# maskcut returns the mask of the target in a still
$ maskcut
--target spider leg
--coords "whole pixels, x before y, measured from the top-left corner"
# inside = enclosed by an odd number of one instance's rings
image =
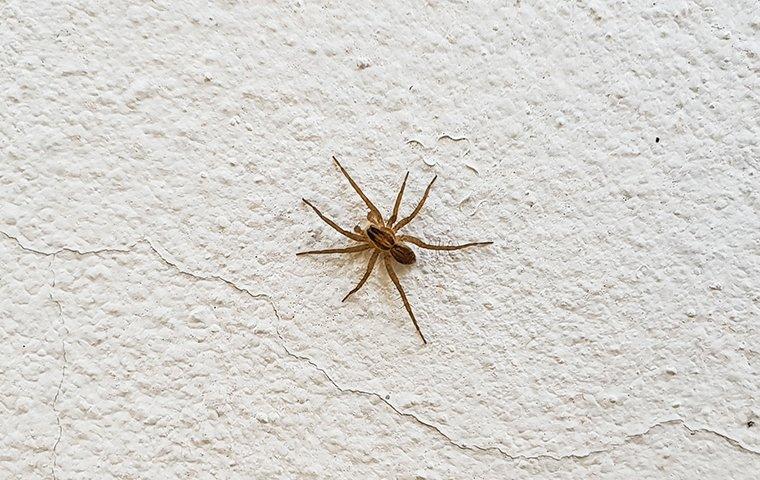
[[[361,252],[373,247],[368,244],[364,244],[350,247],[328,249],[309,251],[300,252],[296,253],[297,256],[311,254],[329,254],[350,253]]]
[[[461,245],[435,245],[429,244],[420,239],[410,235],[401,235],[396,238],[401,241],[406,241],[425,249],[436,250],[441,250],[448,251],[461,249],[473,246],[488,245],[494,243],[490,241],[486,242],[474,242]]]
[[[342,228],[333,221],[328,218],[319,211],[315,206],[305,199],[301,199],[315,211],[320,218],[337,231],[350,239],[365,243],[366,239],[362,236],[355,233],[350,232]]]
[[[393,227],[394,231],[398,231],[414,219],[419,212],[422,208],[424,204],[428,197],[430,191],[433,184],[437,178],[437,176],[435,176],[430,183],[426,189],[420,201],[417,206],[411,214],[407,217],[401,220]]]
[[[395,286],[400,294],[405,307],[414,325],[424,344],[427,343],[420,329],[407,298],[402,286],[401,285],[399,279],[392,266],[392,261],[390,256],[386,256],[384,261],[388,273]]]
[[[387,225],[392,226],[394,222],[395,222],[397,218],[400,205],[405,188],[406,182],[409,176],[409,172],[407,172],[400,189],[395,202],[392,214],[387,221]]]
[[[367,267],[364,275],[354,289],[353,289],[343,298],[342,302],[345,302],[348,297],[359,290],[365,283],[369,277],[374,267],[380,252],[376,250],[371,256],[367,265]]]
[[[373,204],[347,172],[340,163],[334,155],[333,159],[343,174],[347,179],[351,185],[361,198],[370,210],[370,214],[368,215],[368,219],[377,223],[383,224],[382,216],[377,207]]]

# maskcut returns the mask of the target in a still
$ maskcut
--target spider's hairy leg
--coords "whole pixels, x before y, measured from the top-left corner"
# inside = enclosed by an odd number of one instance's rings
[[[359,290],[365,284],[371,273],[373,269],[377,259],[381,251],[376,250],[371,256],[368,262],[366,270],[364,275],[354,289],[351,290],[342,300],[344,303],[348,298],[348,297]]]
[[[370,214],[368,215],[368,219],[379,224],[383,225],[382,215],[375,205],[373,204],[340,163],[334,155],[333,159],[343,174],[347,179],[353,188],[359,195],[370,210]]]
[[[344,229],[338,225],[333,221],[325,216],[312,204],[306,199],[301,199],[315,211],[320,218],[337,231],[347,237],[353,240],[365,243],[367,242],[366,238],[359,234],[350,232]]]
[[[398,231],[413,220],[422,208],[424,204],[427,199],[433,184],[437,178],[436,175],[431,181],[424,193],[423,196],[417,206],[411,214],[407,217],[399,221],[396,225],[392,227],[394,231]]]
[[[368,244],[359,245],[350,247],[318,250],[299,252],[295,254],[298,256],[302,255],[315,254],[331,254],[350,253],[361,252],[373,248]]]
[[[424,344],[427,343],[420,329],[407,298],[402,286],[401,285],[399,279],[392,266],[392,257],[386,255],[385,260],[385,266],[390,277],[401,296],[405,307],[416,329]]]
[[[493,243],[492,241],[482,242],[475,242],[459,245],[437,245],[429,244],[420,239],[410,235],[400,235],[396,238],[400,241],[405,241],[416,245],[422,248],[432,250],[441,250],[448,251],[457,250],[469,247],[476,246],[489,245]]]
[[[409,172],[407,172],[399,191],[395,202],[392,214],[387,221],[387,225],[392,227],[394,223],[397,219],[400,206],[405,187],[409,174]]]

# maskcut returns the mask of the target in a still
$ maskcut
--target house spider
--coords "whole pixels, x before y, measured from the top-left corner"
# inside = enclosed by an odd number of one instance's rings
[[[416,257],[412,249],[403,242],[408,242],[424,249],[449,251],[475,246],[492,244],[493,242],[476,242],[459,245],[433,245],[411,235],[398,235],[399,230],[410,223],[421,210],[437,177],[433,179],[427,187],[420,201],[411,214],[397,222],[398,213],[409,172],[407,172],[398,194],[390,217],[385,221],[377,208],[367,197],[336,158],[332,158],[348,181],[370,210],[366,217],[370,224],[365,228],[356,226],[353,232],[344,229],[323,214],[308,200],[302,199],[324,221],[339,233],[361,244],[347,247],[300,252],[296,255],[321,254],[336,254],[361,252],[372,249],[365,273],[358,283],[341,301],[345,301],[365,284],[379,258],[383,259],[388,274],[399,293],[406,309],[423,343],[427,343],[420,329],[406,295],[394,270],[392,261],[394,260],[401,264],[408,265],[415,263]]]

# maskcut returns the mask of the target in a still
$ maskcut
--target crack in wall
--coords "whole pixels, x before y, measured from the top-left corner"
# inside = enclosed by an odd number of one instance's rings
[[[219,275],[200,275],[184,269],[176,263],[168,259],[166,254],[156,247],[150,239],[146,238],[136,241],[126,247],[118,248],[109,247],[91,250],[80,250],[68,247],[64,247],[54,251],[45,251],[32,248],[27,246],[17,238],[0,230],[0,234],[13,241],[23,250],[33,253],[45,256],[56,256],[61,253],[68,252],[81,256],[94,255],[105,253],[131,253],[135,246],[143,242],[162,262],[171,267],[181,274],[191,277],[198,280],[212,281],[216,281],[224,283],[236,290],[258,300],[266,300],[270,305],[277,319],[280,320],[280,316],[270,296],[264,293],[256,293],[244,287],[239,286],[233,282]]]
[[[89,250],[80,250],[73,248],[65,247],[52,251],[46,251],[40,250],[27,246],[19,239],[3,231],[0,231],[1,234],[10,240],[14,242],[23,250],[45,256],[57,256],[58,254],[67,252],[76,254],[80,256],[84,256],[88,255],[113,252],[129,253],[139,242],[135,242],[123,248],[104,248]]]
[[[286,346],[286,342],[276,327],[275,329],[279,346],[291,357],[309,364],[324,376],[330,384],[341,393],[348,393],[378,400],[398,415],[407,418],[437,434],[447,443],[463,451],[479,453],[492,453],[514,461],[553,460],[558,461],[570,459],[578,460],[609,452],[635,439],[644,437],[654,430],[669,425],[679,425],[691,434],[702,433],[715,436],[722,439],[734,447],[747,453],[760,456],[760,452],[745,445],[740,441],[726,434],[710,428],[692,426],[680,417],[673,417],[655,422],[639,433],[627,434],[622,441],[598,449],[590,450],[584,453],[574,453],[562,455],[554,455],[546,453],[534,455],[513,454],[498,446],[489,446],[469,445],[456,441],[434,424],[423,420],[413,413],[402,411],[378,393],[352,388],[342,387],[321,367],[309,358],[294,353]],[[278,310],[270,295],[263,293],[256,293],[220,275],[201,275],[182,268],[179,264],[168,259],[166,255],[147,238],[138,241],[125,248],[105,248],[88,251],[82,251],[70,248],[64,248],[51,252],[46,252],[27,247],[18,239],[0,230],[2,235],[13,241],[23,250],[46,256],[54,256],[63,252],[68,252],[83,256],[104,253],[130,253],[135,245],[142,242],[165,264],[171,267],[181,274],[198,280],[222,282],[237,291],[254,299],[267,301],[272,309],[279,324],[281,320]],[[64,368],[59,389],[54,400],[54,408],[62,385],[66,362],[64,343]],[[59,436],[54,447],[54,468],[56,459],[55,452],[62,432],[59,419]],[[61,304],[50,295],[51,299],[59,306],[62,322],[63,320]]]
[[[692,427],[683,420],[679,418],[675,418],[670,422],[680,423],[682,427],[689,431],[691,433],[703,433],[716,436],[721,438],[736,448],[751,454],[760,455],[760,451],[755,450],[745,445],[731,436],[713,429],[705,427]]]
[[[278,330],[277,335],[280,339],[280,345],[289,356],[308,363],[319,372],[339,391],[343,393],[350,393],[380,400],[398,415],[413,419],[417,423],[433,431],[443,438],[445,442],[461,450],[476,452],[491,452],[513,461],[522,460],[552,460],[559,461],[569,459],[585,459],[599,454],[606,453],[626,444],[635,439],[644,437],[657,428],[672,424],[680,425],[690,433],[705,433],[720,437],[736,448],[755,455],[760,455],[760,451],[756,451],[746,446],[739,441],[723,433],[703,427],[692,427],[684,420],[679,417],[668,418],[654,423],[641,432],[633,434],[627,434],[621,442],[611,444],[606,447],[582,453],[573,453],[564,455],[540,454],[534,455],[512,454],[497,446],[489,446],[469,445],[458,442],[442,431],[440,427],[421,419],[417,415],[399,410],[396,406],[377,393],[353,388],[342,387],[321,367],[309,358],[292,352],[285,346],[285,341]]]
[[[236,283],[219,275],[212,275],[206,276],[197,274],[181,268],[178,264],[171,261],[148,239],[143,240],[162,262],[171,267],[181,274],[200,280],[209,281],[218,281],[224,283],[239,292],[245,294],[254,299],[267,301],[272,309],[279,323],[281,318],[274,302],[268,294],[264,293],[255,293],[245,287],[238,286]]]
[[[58,431],[57,437],[52,448],[52,457],[51,474],[54,480],[57,480],[57,449],[62,437],[62,431],[61,416],[57,407],[57,403],[65,380],[68,361],[66,351],[66,337],[68,333],[65,323],[63,312],[63,308],[59,300],[55,299],[53,295],[53,291],[56,286],[56,275],[54,265],[57,254],[52,254],[52,258],[49,266],[52,276],[52,283],[48,295],[52,303],[57,306],[61,328],[61,347],[63,363],[61,370],[61,375],[55,395],[52,404],[52,408],[56,416],[56,420]]]

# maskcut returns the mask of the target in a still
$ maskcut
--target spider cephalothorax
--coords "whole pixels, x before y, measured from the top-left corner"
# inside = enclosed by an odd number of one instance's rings
[[[360,243],[359,245],[341,248],[301,252],[296,255],[351,253],[373,250],[364,275],[356,286],[344,297],[343,301],[362,287],[369,277],[378,258],[382,257],[389,275],[401,296],[405,307],[423,343],[427,343],[420,329],[407,298],[392,264],[392,260],[405,265],[413,264],[416,260],[415,252],[404,242],[413,244],[425,249],[436,250],[456,250],[472,246],[489,244],[493,242],[476,242],[459,245],[431,245],[411,235],[398,235],[399,230],[411,222],[422,208],[437,177],[430,182],[417,206],[410,215],[397,222],[398,212],[409,173],[407,172],[396,199],[392,213],[388,219],[384,220],[378,209],[366,196],[334,156],[334,161],[370,210],[367,216],[369,224],[366,228],[355,227],[353,232],[344,229],[325,216],[313,205],[305,199],[302,200],[313,209],[321,219],[341,234]]]

